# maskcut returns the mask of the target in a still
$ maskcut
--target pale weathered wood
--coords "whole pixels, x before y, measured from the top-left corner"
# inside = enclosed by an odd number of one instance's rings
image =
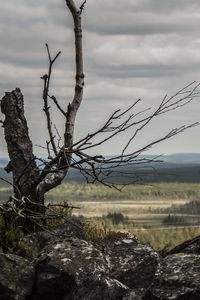
[[[75,2],[72,0],[66,0],[66,3],[70,10],[72,14],[74,21],[75,44],[76,58],[76,80],[74,97],[72,101],[68,106],[67,115],[66,125],[65,128],[65,146],[67,149],[71,147],[73,143],[74,127],[77,112],[81,104],[83,96],[84,81],[83,62],[82,36],[81,14],[82,10],[76,6]]]
[[[57,166],[58,171],[50,176],[49,176],[41,181],[38,186],[38,191],[43,194],[60,184],[66,175],[68,171],[70,166],[72,153],[70,151],[73,144],[74,128],[77,112],[81,104],[83,97],[84,82],[83,61],[82,35],[81,15],[83,7],[78,8],[73,0],[66,0],[66,3],[73,17],[74,23],[75,45],[75,52],[76,72],[76,76],[75,89],[74,96],[71,102],[68,106],[66,114],[66,118],[64,138],[64,145],[60,153],[58,154],[59,158]],[[48,166],[40,176],[45,176],[45,172],[48,171]]]

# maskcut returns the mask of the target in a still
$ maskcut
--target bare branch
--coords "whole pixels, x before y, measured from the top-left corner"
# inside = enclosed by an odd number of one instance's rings
[[[82,15],[82,11],[84,10],[85,3],[86,5],[87,0],[85,0],[80,7],[80,12]]]
[[[67,5],[69,8],[73,16],[74,22],[75,42],[76,64],[76,76],[75,91],[74,96],[72,101],[68,106],[67,115],[67,119],[65,127],[65,147],[67,148],[71,148],[73,144],[74,125],[75,123],[76,115],[82,101],[83,95],[84,82],[83,61],[82,37],[81,12],[80,11],[75,4],[73,0],[66,0]]]
[[[12,184],[10,181],[8,181],[2,177],[0,177],[0,181],[1,180],[10,185],[13,186],[13,182]]]
[[[180,90],[168,99],[166,95],[159,105],[153,112],[148,108],[142,111],[135,113],[132,112],[129,116],[126,112],[131,112],[132,108],[141,100],[138,100],[126,110],[123,112],[117,111],[116,110],[100,129],[93,133],[88,135],[84,138],[74,144],[73,147],[76,147],[81,150],[84,151],[98,146],[104,144],[118,134],[126,131],[130,128],[136,128],[132,136],[124,147],[122,151],[123,155],[131,143],[142,129],[148,125],[151,121],[164,113],[167,113],[173,110],[177,110],[191,102],[194,97],[199,96],[199,92],[197,89],[199,88],[199,84],[194,85],[195,81]],[[95,138],[105,133],[111,133],[107,136],[102,137],[99,142],[93,142],[94,136]],[[123,115],[126,119],[115,125],[115,121],[119,121],[119,120]],[[139,119],[135,120],[139,115],[143,116],[142,115],[149,111],[150,113],[146,116],[142,117]],[[188,91],[188,87],[192,87],[192,89]],[[184,94],[184,97],[178,97]]]
[[[51,142],[52,141],[46,141],[46,146],[48,154],[48,159],[53,159],[51,155],[51,153],[50,146],[49,146]]]
[[[66,117],[66,112],[62,109],[57,100],[55,96],[51,95],[53,96],[48,95],[49,98],[52,99],[55,104],[60,112]]]
[[[72,153],[71,152],[73,142],[74,128],[77,112],[81,104],[83,96],[84,81],[83,64],[82,34],[81,15],[81,10],[77,6],[73,0],[66,0],[66,3],[72,14],[74,22],[75,42],[75,46],[76,60],[75,58],[76,66],[76,74],[75,91],[74,96],[71,102],[68,106],[66,114],[65,113],[66,118],[64,138],[64,150],[59,153],[62,153],[60,159],[56,160],[57,168],[60,170],[52,175],[51,175],[43,180],[38,186],[38,190],[45,192],[53,188],[62,182],[67,173],[70,166]],[[48,105],[46,105],[46,112],[48,124],[48,128],[50,137],[51,144],[53,148],[55,156],[58,156],[58,153],[55,144],[54,138],[51,129],[51,125],[50,119],[48,116]],[[45,92],[45,100],[48,104],[47,100],[49,85],[50,76],[48,76]],[[51,69],[53,61],[47,47],[49,58],[50,64],[49,71],[49,75],[51,75]],[[41,176],[45,176],[50,170],[45,169]],[[59,108],[60,112],[62,110]]]
[[[45,44],[46,46],[47,51],[49,60],[49,64],[48,75],[44,75],[44,76],[40,78],[44,80],[43,95],[44,107],[43,109],[46,115],[47,123],[47,127],[50,139],[50,143],[51,143],[53,149],[54,155],[56,155],[58,154],[54,139],[56,139],[55,138],[52,131],[52,123],[50,113],[50,108],[48,103],[48,99],[50,83],[52,71],[52,68],[54,63],[58,57],[60,55],[61,51],[58,52],[52,60],[48,44]]]
[[[58,138],[57,145],[58,150],[60,148],[60,144],[62,140],[61,136],[55,124],[54,123],[54,128],[56,132]]]

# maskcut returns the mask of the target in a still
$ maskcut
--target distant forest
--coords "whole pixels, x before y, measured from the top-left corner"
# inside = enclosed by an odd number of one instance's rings
[[[196,183],[200,182],[200,154],[191,154],[174,154],[158,157],[158,159],[164,162],[157,162],[144,164],[133,166],[125,166],[124,167],[117,169],[123,171],[121,176],[117,175],[114,179],[116,183],[127,183],[128,181],[127,176],[122,176],[125,174],[131,174],[131,180],[133,180],[132,174],[135,174],[135,181],[140,180],[146,182],[192,182]],[[70,169],[68,175],[65,180],[74,182],[83,183],[85,182],[85,179],[78,170],[74,169]],[[0,176],[7,180],[11,180],[11,176],[5,172],[3,168],[7,163],[7,158],[0,158]],[[147,155],[146,158],[150,160],[156,157],[154,155]]]

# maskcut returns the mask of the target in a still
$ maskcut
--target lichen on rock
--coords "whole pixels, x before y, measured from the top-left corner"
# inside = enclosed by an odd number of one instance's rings
[[[32,249],[37,249],[37,256],[35,260],[29,261],[25,258],[10,254],[0,254],[0,300],[103,300],[200,300],[200,255],[198,253],[189,253],[189,249],[198,248],[200,239],[197,238],[187,243],[187,252],[180,251],[185,249],[181,245],[173,251],[177,253],[170,253],[163,257],[158,253],[153,250],[151,246],[140,242],[137,238],[127,233],[115,233],[102,240],[93,242],[87,240],[86,235],[84,235],[84,225],[81,225],[80,221],[73,219],[72,221],[52,231],[52,233],[46,232],[35,233],[27,237],[26,246]]]

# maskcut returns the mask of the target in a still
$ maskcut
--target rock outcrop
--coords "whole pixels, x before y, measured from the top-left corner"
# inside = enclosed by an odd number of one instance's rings
[[[100,242],[92,243],[86,240],[83,227],[79,221],[72,220],[67,224],[55,230],[52,234],[45,232],[32,235],[27,238],[27,244],[29,248],[37,249],[38,256],[36,257],[34,262],[18,256],[9,254],[0,254],[0,300],[110,300],[200,300],[200,255],[198,251],[194,252],[194,248],[199,249],[200,238],[196,238],[181,245],[173,250],[167,255],[163,257],[149,246],[142,243],[135,237],[125,233],[115,233],[108,238]],[[189,249],[192,249],[191,254]]]
[[[195,300],[200,299],[200,256],[193,254],[176,254],[168,256],[162,261],[157,270],[153,281],[149,289],[144,298],[146,300],[152,300],[156,299],[163,300],[173,299],[182,300]]]
[[[22,300],[27,299],[32,293],[32,289],[35,278],[35,273],[34,266],[27,260],[18,256],[11,254],[0,254],[0,300]]]

